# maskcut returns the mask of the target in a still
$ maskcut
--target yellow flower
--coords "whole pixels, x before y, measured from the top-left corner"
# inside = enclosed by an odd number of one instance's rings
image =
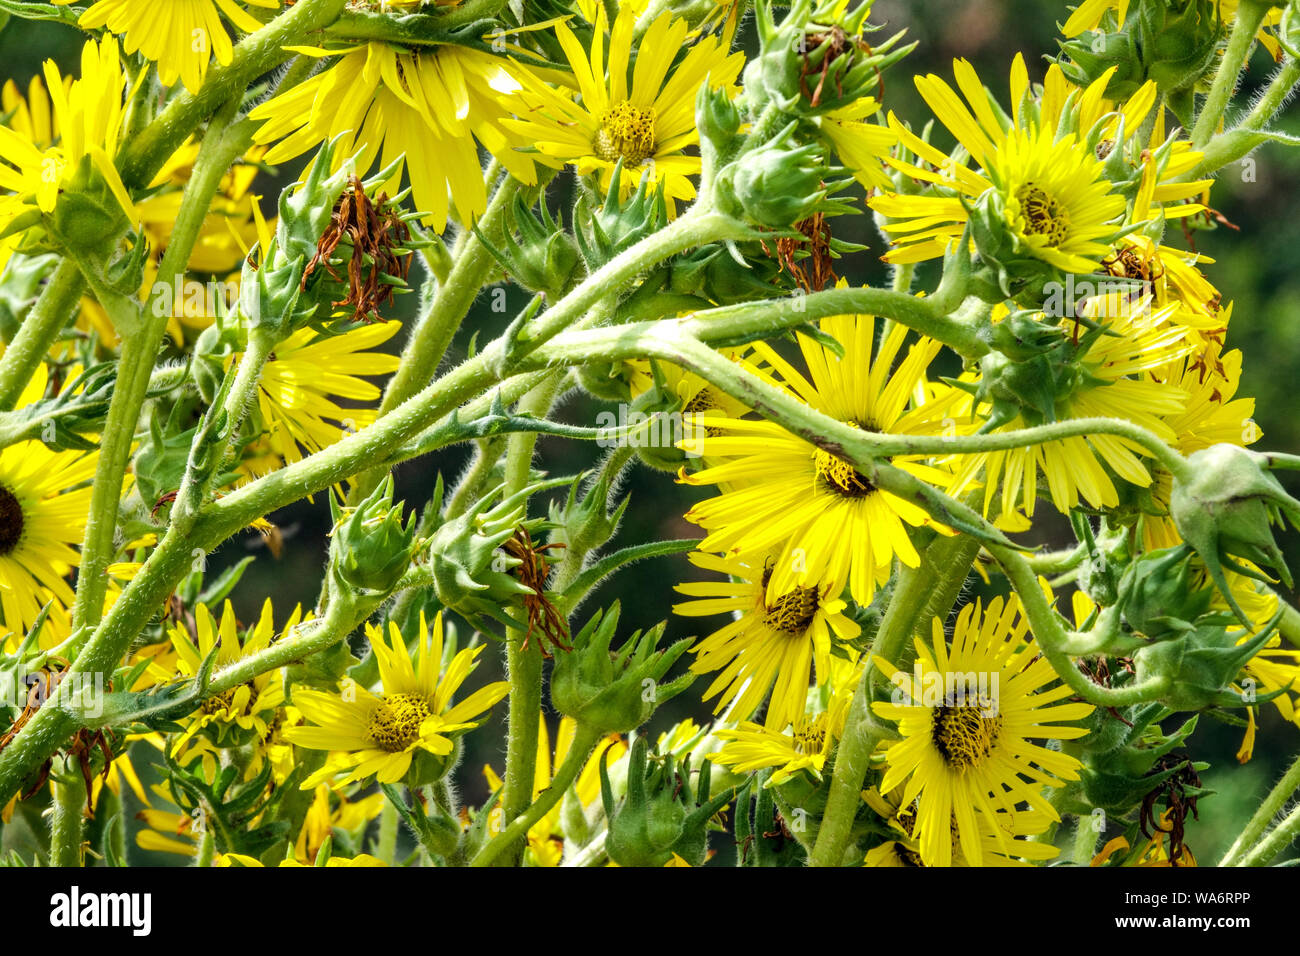
[[[1024,60],[1017,54],[1011,70],[1011,115],[1000,113],[967,60],[954,61],[955,77],[966,102],[939,76],[916,77],[916,87],[933,112],[957,140],[965,154],[949,157],[905,128],[891,113],[889,121],[901,144],[918,158],[917,164],[891,158],[887,161],[910,177],[935,187],[923,195],[886,194],[870,200],[871,208],[892,220],[885,227],[896,246],[885,258],[898,264],[941,257],[968,225],[968,205],[992,190],[1000,197],[1006,226],[1020,250],[1066,272],[1089,273],[1107,252],[1128,204],[1105,177],[1103,164],[1086,140],[1091,127],[1110,114],[1112,135],[1122,115],[1128,136],[1155,105],[1155,84],[1146,84],[1125,105],[1106,104],[1102,97],[1110,72],[1081,92],[1074,92],[1057,66],[1050,67],[1039,104],[1032,103]],[[1203,190],[1204,183],[1174,184],[1169,182],[1195,165],[1201,157],[1184,143],[1172,145],[1157,164],[1153,154],[1144,153],[1143,177],[1134,218],[1147,218],[1152,204],[1186,198]],[[1077,124],[1066,121],[1067,108],[1078,111]],[[1198,211],[1200,206],[1179,211],[1183,214]],[[966,154],[978,169],[967,166]]]
[[[440,232],[446,228],[450,201],[465,226],[486,211],[486,190],[477,149],[480,143],[518,180],[529,185],[537,181],[532,159],[513,148],[525,141],[509,131],[510,99],[528,74],[525,67],[484,51],[453,45],[435,45],[410,53],[377,41],[344,49],[294,48],[307,55],[338,58],[328,68],[254,109],[249,116],[264,123],[256,134],[257,143],[277,143],[265,157],[272,164],[306,153],[321,143],[347,133],[335,155],[337,165],[359,153],[357,168],[362,175],[380,158],[384,167],[398,164],[388,193],[393,195],[403,168],[408,172],[416,208],[426,215],[424,221]]]
[[[198,711],[188,719],[186,729],[173,743],[171,754],[184,765],[201,756],[205,777],[212,782],[220,755],[217,748],[244,742],[237,731],[250,732],[259,744],[269,736],[271,728],[281,717],[285,697],[282,671],[278,669],[262,673],[243,684],[204,700]],[[216,653],[215,669],[219,670],[266,649],[276,634],[272,601],[268,597],[256,624],[240,638],[234,612],[229,601],[225,602],[220,623],[216,622],[206,605],[200,603],[195,610],[196,629],[193,636],[182,626],[173,627],[170,637],[177,656],[177,670],[183,677],[192,678],[199,673],[204,661],[215,649]],[[302,608],[296,606],[285,625],[285,631],[292,630],[302,619]],[[262,765],[260,759],[247,768],[245,779],[253,777]],[[213,740],[195,740],[196,735],[210,727]]]
[[[614,166],[621,159],[624,171],[619,187],[629,195],[648,171],[651,189],[663,185],[671,213],[676,202],[693,199],[696,190],[688,178],[700,173],[700,157],[684,152],[699,142],[694,113],[697,92],[706,81],[713,88],[729,87],[745,62],[741,53],[729,55],[727,38],[708,36],[699,37],[675,66],[673,62],[686,44],[689,31],[687,23],[664,12],[647,27],[636,48],[632,50],[637,11],[623,4],[611,30],[602,4],[597,9],[591,47],[585,50],[573,32],[561,22],[554,29],[576,79],[580,99],[551,87],[534,76],[522,76],[523,89],[517,97],[519,118],[505,123],[527,143],[535,144],[539,160],[552,166],[573,165],[579,175],[596,174],[602,191],[609,190]]]
[[[1010,811],[998,810],[992,817],[998,832],[986,829],[981,832],[982,866],[1027,866],[1056,857],[1060,851],[1049,843],[1018,838],[1036,836],[1046,831],[1051,821],[1046,815],[1034,810]],[[924,867],[915,833],[916,803],[902,805],[902,788],[897,788],[884,798],[877,789],[873,788],[862,793],[864,801],[886,821],[893,835],[867,852],[863,865],[870,867]],[[966,865],[954,819],[951,827],[952,857],[955,865]],[[981,816],[978,821],[982,828],[988,825],[987,819]]]
[[[1049,417],[1038,408],[1020,407],[1014,416],[988,431],[992,435],[1054,421],[1099,417],[1117,418],[1139,424],[1169,442],[1175,437],[1166,419],[1183,413],[1189,396],[1174,384],[1150,379],[1145,373],[1168,366],[1193,351],[1186,328],[1173,320],[1175,305],[1152,313],[1148,303],[1127,303],[1119,293],[1091,302],[1096,316],[1116,316],[1106,325],[1106,333],[1088,339],[1079,338],[1079,349],[1069,360],[1081,373],[1061,377]],[[1142,446],[1116,435],[1091,435],[1052,440],[1017,449],[993,451],[961,456],[951,491],[957,494],[980,479],[985,484],[984,508],[986,515],[1000,490],[1001,515],[1010,516],[1023,507],[1025,515],[1034,515],[1040,473],[1046,480],[1051,500],[1062,513],[1068,513],[1082,499],[1095,508],[1118,506],[1120,498],[1110,472],[1138,487],[1147,488],[1153,480],[1140,456],[1150,455]],[[990,415],[990,409],[980,402],[971,431]]]
[[[913,568],[920,560],[905,527],[929,523],[928,515],[918,506],[876,488],[845,461],[772,423],[701,414],[694,421],[708,432],[680,443],[682,448],[707,458],[709,467],[680,479],[690,485],[722,484],[722,494],[693,506],[685,517],[709,530],[699,550],[776,555],[767,591],[769,605],[800,587],[826,588],[832,596],[847,582],[855,601],[865,606],[889,576],[894,556]],[[756,350],[797,398],[831,417],[865,430],[905,434],[938,434],[948,413],[940,400],[909,411],[909,399],[925,383],[925,372],[941,345],[923,337],[894,368],[908,330],[896,324],[872,356],[877,323],[872,316],[842,316],[823,320],[820,327],[844,346],[844,359],[802,334],[798,340],[811,377],[810,382],[769,345],[758,342]],[[895,457],[892,464],[934,484],[946,484],[950,476],[911,457]]]
[[[683,583],[675,587],[678,592],[698,599],[673,606],[674,613],[685,616],[734,615],[729,623],[691,648],[697,656],[690,669],[697,674],[720,672],[703,696],[705,702],[720,694],[715,713],[731,707],[730,717],[746,721],[772,692],[764,723],[768,730],[780,735],[789,725],[801,723],[814,664],[819,681],[830,680],[832,640],[845,642],[859,635],[860,627],[844,613],[846,602],[839,598],[842,586],[797,585],[773,598],[767,589],[773,566],[772,559],[762,562],[696,552],[689,555],[693,565],[731,576],[731,580]]]
[[[345,434],[368,426],[375,418],[374,408],[340,406],[334,398],[355,402],[373,402],[380,397],[380,388],[360,377],[390,374],[400,363],[396,356],[367,350],[385,342],[398,332],[400,322],[391,321],[360,326],[340,335],[325,335],[306,328],[296,331],[276,347],[273,358],[266,363],[257,394],[257,422],[266,439],[266,448],[253,447],[259,458],[245,458],[244,469],[255,477],[302,458],[304,453],[314,453],[340,440]]]
[[[896,686],[895,701],[872,703],[876,715],[896,723],[902,739],[889,747],[882,791],[903,785],[902,806],[917,800],[915,835],[926,866],[951,866],[955,841],[968,864],[984,865],[984,834],[992,833],[1005,853],[1011,853],[1010,842],[996,820],[998,810],[1013,814],[1021,802],[1057,821],[1060,815],[1040,793],[1041,786],[1062,787],[1061,779],[1078,780],[1078,759],[1032,742],[1036,739],[1075,739],[1088,733],[1085,728],[1057,722],[1083,719],[1094,709],[1087,703],[1056,703],[1072,693],[1064,683],[1043,690],[1058,677],[1036,647],[1017,600],[995,597],[983,612],[979,601],[961,608],[949,647],[942,620],[934,618],[930,645],[916,638],[917,661],[911,675],[878,658],[875,662]]]
[[[71,607],[75,596],[65,577],[81,562],[77,549],[83,540],[91,494],[89,483],[95,473],[97,454],[51,451],[40,441],[23,441],[0,450],[0,607],[3,611],[0,633],[20,637],[28,631],[44,605],[52,601],[57,609]]]
[[[349,685],[342,696],[303,688],[294,692],[294,703],[314,725],[286,729],[285,739],[302,748],[333,751],[323,767],[303,782],[302,789],[311,789],[338,773],[348,771],[340,786],[374,776],[383,784],[402,780],[418,750],[440,757],[449,755],[455,747],[450,735],[477,726],[477,719],[510,690],[507,682],[489,684],[457,704],[451,702],[456,691],[474,669],[483,646],[462,649],[441,669],[444,645],[441,613],[436,617],[431,635],[422,612],[416,640],[417,656],[413,663],[405,639],[393,622],[389,623],[389,643],[378,627],[367,624],[367,637],[378,664],[383,694],[377,695],[363,687]]]
[[[157,63],[160,82],[165,86],[172,86],[179,76],[188,92],[198,92],[214,54],[221,65],[230,65],[233,47],[222,20],[222,15],[243,33],[254,33],[262,25],[234,0],[168,0],[161,5],[155,0],[98,0],[78,19],[78,25],[89,31],[106,27],[110,33],[124,36],[124,52],[130,55],[138,50],[148,59]],[[245,5],[275,10],[279,7],[279,0],[239,0]],[[68,5],[75,0],[53,0],[56,5]]]
[[[777,787],[801,771],[806,771],[818,780],[832,750],[842,735],[845,721],[862,669],[837,660],[826,680],[824,695],[830,697],[825,709],[810,714],[801,710],[788,725],[790,734],[744,720],[734,729],[718,729],[715,737],[726,742],[719,751],[707,755],[708,759],[737,773],[747,773],[766,768],[775,768],[764,786]]]
[[[81,77],[67,85],[52,59],[44,62],[44,76],[53,108],[51,117],[35,116],[27,130],[0,124],[0,188],[13,191],[18,197],[6,197],[0,205],[0,223],[6,223],[34,205],[43,213],[53,213],[61,195],[86,162],[102,177],[119,206],[134,221],[136,212],[113,162],[121,138],[124,112],[123,100],[127,79],[121,64],[116,39],[109,35],[100,42],[88,41],[81,51]],[[51,144],[55,132],[59,136],[57,145]]]

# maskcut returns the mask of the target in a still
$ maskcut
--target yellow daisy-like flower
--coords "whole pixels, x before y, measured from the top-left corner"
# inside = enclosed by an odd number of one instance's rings
[[[837,660],[834,675],[827,679],[828,705],[820,712],[798,714],[789,728],[791,733],[779,732],[752,722],[741,722],[736,728],[718,730],[715,737],[726,742],[719,751],[707,755],[708,759],[737,773],[747,773],[767,768],[775,768],[764,786],[776,787],[804,770],[819,781],[830,752],[842,735],[845,722],[862,669]]]
[[[387,643],[380,628],[367,624],[367,637],[378,664],[383,693],[379,695],[355,684],[345,688],[343,696],[305,689],[295,690],[294,703],[314,725],[286,729],[285,738],[303,748],[333,751],[322,768],[305,780],[301,789],[311,789],[341,772],[347,771],[341,785],[375,776],[381,784],[401,781],[419,750],[437,756],[448,756],[455,747],[450,735],[477,726],[477,719],[509,692],[508,682],[495,682],[453,705],[452,697],[476,666],[482,646],[460,650],[440,672],[444,649],[442,614],[437,615],[431,634],[421,612],[414,662],[399,629],[390,621]]]
[[[776,554],[767,594],[771,605],[798,586],[836,589],[847,583],[855,601],[865,606],[889,576],[894,556],[913,568],[920,560],[905,528],[930,522],[923,509],[877,488],[845,461],[772,423],[701,414],[694,421],[708,432],[681,443],[684,449],[709,459],[709,467],[679,479],[691,485],[723,485],[722,494],[693,506],[685,517],[709,530],[699,546],[702,551]],[[872,357],[877,323],[872,316],[843,316],[824,319],[820,327],[845,347],[843,359],[805,335],[798,338],[811,378],[810,382],[767,343],[758,343],[754,349],[797,398],[833,418],[865,430],[903,434],[938,434],[953,396],[909,410],[909,399],[925,383],[925,372],[941,345],[923,337],[894,368],[908,329],[895,325]],[[946,485],[950,475],[910,457],[895,457],[892,464],[934,484]]]
[[[78,25],[87,31],[106,27],[111,33],[123,36],[123,49],[128,55],[140,51],[146,59],[157,62],[160,83],[171,87],[179,77],[190,93],[199,91],[213,55],[221,65],[230,65],[234,48],[221,17],[246,34],[255,32],[263,26],[239,4],[273,10],[279,7],[279,0],[171,0],[161,4],[155,0],[98,0],[78,19]],[[75,0],[52,0],[58,6],[68,5]]]
[[[451,203],[463,225],[484,213],[488,200],[476,144],[481,143],[518,180],[529,185],[537,181],[533,160],[513,148],[526,141],[509,130],[512,96],[529,75],[526,67],[484,51],[453,45],[437,45],[409,52],[378,42],[344,49],[294,48],[311,56],[338,58],[325,70],[254,109],[249,116],[264,123],[255,135],[258,143],[277,143],[265,157],[274,164],[306,153],[321,143],[347,133],[336,153],[336,165],[359,153],[356,170],[363,175],[379,158],[384,168],[399,163],[388,193],[394,194],[403,168],[408,172],[416,208],[426,214],[424,222],[440,232],[445,229]]]
[[[991,832],[1008,853],[1011,845],[996,820],[998,810],[1013,814],[1021,802],[1057,821],[1060,816],[1041,793],[1041,786],[1062,787],[1061,779],[1078,780],[1079,760],[1031,741],[1035,739],[1074,739],[1087,734],[1085,728],[1058,722],[1080,720],[1094,709],[1087,703],[1057,703],[1072,693],[1066,684],[1054,684],[1058,677],[1033,640],[1017,600],[995,597],[983,612],[980,602],[964,606],[957,617],[949,647],[941,619],[934,619],[930,646],[916,638],[917,661],[911,675],[878,658],[875,662],[896,686],[899,701],[873,702],[874,713],[897,724],[902,739],[889,747],[882,791],[903,786],[902,805],[917,801],[915,832],[922,860],[928,866],[950,866],[952,861],[954,820],[961,854],[970,865],[984,865],[984,835]]]
[[[272,727],[280,718],[285,698],[282,671],[276,669],[258,675],[246,683],[204,700],[198,711],[188,719],[186,730],[173,742],[171,755],[185,765],[200,757],[209,783],[214,779],[219,757],[218,748],[234,742],[240,730],[252,733],[260,743],[268,736]],[[200,604],[195,609],[195,632],[192,636],[185,627],[174,627],[169,635],[177,655],[176,664],[178,673],[190,679],[198,674],[204,660],[216,649],[215,670],[226,667],[267,648],[276,634],[272,601],[269,597],[264,603],[259,619],[241,638],[235,614],[229,601],[225,602],[220,622],[216,622],[206,605]],[[284,628],[291,631],[302,619],[302,607],[295,607]],[[215,740],[199,741],[195,737],[209,727]],[[250,778],[260,767],[260,759],[255,767],[250,766]]]
[[[981,833],[982,865],[1003,867],[1029,866],[1058,856],[1059,850],[1050,844],[1021,838],[1036,836],[1046,831],[1051,821],[1046,815],[1034,810],[1008,812],[999,809],[993,817],[998,832],[987,830]],[[916,803],[902,805],[902,788],[898,788],[885,797],[874,787],[862,793],[864,801],[887,822],[894,835],[868,851],[864,860],[865,867],[924,867],[915,833]],[[954,819],[950,828],[954,866],[966,865]],[[988,821],[981,816],[978,823],[985,825]]]
[[[99,174],[124,212],[134,221],[135,210],[113,161],[121,138],[124,113],[123,98],[127,85],[115,37],[107,36],[101,42],[89,41],[82,48],[80,78],[67,84],[52,59],[44,62],[44,76],[52,106],[52,115],[29,115],[31,124],[28,130],[0,124],[0,187],[18,195],[0,202],[0,221],[5,223],[34,206],[44,213],[54,212],[60,195],[82,169],[84,160]],[[57,132],[58,144],[53,146],[53,137]]]
[[[1152,380],[1145,373],[1168,366],[1194,350],[1185,327],[1173,321],[1174,305],[1152,313],[1148,305],[1123,302],[1119,294],[1092,301],[1086,311],[1116,318],[1107,324],[1107,333],[1079,341],[1079,352],[1070,360],[1083,373],[1061,378],[1065,389],[1054,397],[1052,416],[1027,407],[989,431],[992,435],[1054,421],[1098,417],[1117,418],[1139,424],[1169,442],[1175,437],[1166,419],[1183,413],[1189,396],[1174,384]],[[1108,469],[1121,479],[1144,489],[1153,482],[1141,458],[1150,452],[1123,437],[1092,434],[1048,441],[1022,448],[961,455],[952,491],[958,493],[982,479],[985,488],[984,507],[986,515],[1000,491],[1001,515],[1011,516],[1021,507],[1028,516],[1035,514],[1039,475],[1045,477],[1052,502],[1064,514],[1084,500],[1094,507],[1116,507],[1121,499]],[[981,403],[975,417],[986,420],[990,410]]]
[[[71,607],[75,596],[65,577],[81,562],[77,549],[83,540],[91,494],[90,484],[97,466],[97,454],[51,451],[40,441],[23,441],[0,450],[0,607],[4,611],[0,634],[24,635],[35,621],[43,606],[52,601],[57,608]]]
[[[636,48],[632,50],[637,13],[631,6],[622,6],[611,30],[602,4],[597,8],[591,48],[585,50],[573,32],[561,22],[554,29],[576,79],[580,100],[533,77],[525,76],[516,107],[519,118],[506,123],[523,141],[535,145],[539,160],[552,166],[573,165],[580,175],[597,174],[602,191],[609,190],[614,165],[621,160],[627,174],[620,178],[620,188],[629,195],[648,170],[652,189],[662,184],[670,209],[696,195],[689,178],[700,173],[700,157],[684,153],[699,142],[694,113],[697,92],[706,81],[713,89],[732,85],[744,63],[743,54],[729,54],[726,37],[701,36],[674,67],[674,61],[687,43],[689,24],[664,12],[647,27]]]
[[[703,696],[705,702],[721,694],[714,713],[730,708],[733,719],[748,720],[772,692],[764,724],[777,735],[802,719],[813,667],[820,681],[830,679],[832,641],[846,642],[860,634],[860,627],[843,613],[847,605],[839,596],[842,586],[797,585],[773,598],[768,588],[773,566],[772,560],[750,562],[738,557],[724,557],[698,552],[689,555],[693,565],[732,577],[729,581],[690,582],[678,585],[674,590],[697,599],[673,606],[674,613],[685,616],[734,615],[732,621],[694,646],[695,659],[690,668],[696,674],[720,672]]]
[[[315,452],[370,424],[376,415],[373,408],[344,407],[336,403],[335,398],[356,402],[374,402],[381,394],[379,387],[359,377],[385,375],[397,369],[399,358],[380,352],[365,351],[390,339],[400,329],[400,322],[391,321],[360,326],[340,335],[325,335],[304,327],[276,347],[273,358],[267,362],[258,387],[256,411],[267,442],[265,448],[254,448],[255,457],[245,458],[243,467],[254,478]]]
[[[1011,70],[1012,115],[1000,113],[967,60],[954,61],[955,77],[966,102],[939,76],[916,77],[918,91],[978,169],[970,168],[963,157],[949,157],[905,128],[891,113],[889,123],[901,142],[920,162],[887,160],[910,177],[936,187],[921,195],[886,194],[870,200],[871,208],[892,220],[885,227],[896,247],[884,257],[899,264],[940,257],[961,235],[970,217],[966,206],[992,190],[1000,197],[1006,227],[1019,250],[1067,272],[1089,273],[1106,253],[1127,205],[1103,173],[1103,163],[1085,141],[1089,129],[1082,121],[1103,119],[1102,95],[1109,73],[1069,100],[1069,86],[1057,66],[1049,70],[1041,104],[1035,109],[1028,104],[1029,82],[1023,58],[1017,55]],[[1157,202],[1194,196],[1203,186],[1165,183],[1199,161],[1199,155],[1180,149],[1176,170],[1171,159],[1152,173],[1148,200]],[[1148,84],[1115,114],[1115,125],[1122,114],[1128,132],[1154,107],[1155,84]],[[1071,132],[1060,116],[1069,102],[1078,103],[1080,132]]]

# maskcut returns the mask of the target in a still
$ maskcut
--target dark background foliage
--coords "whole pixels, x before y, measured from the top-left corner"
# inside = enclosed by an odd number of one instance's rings
[[[1205,271],[1235,307],[1228,344],[1245,352],[1241,394],[1255,396],[1263,447],[1293,452],[1300,449],[1300,423],[1295,396],[1300,358],[1300,277],[1295,274],[1300,237],[1300,153],[1267,146],[1245,163],[1223,170],[1212,201],[1235,227],[1196,233],[1196,248],[1218,260]],[[1056,50],[1057,25],[1068,15],[1065,5],[1033,0],[879,0],[872,22],[886,24],[885,37],[904,27],[919,48],[886,76],[885,105],[916,125],[930,118],[908,77],[933,72],[950,79],[953,57],[969,58],[992,92],[1005,102],[1009,64],[1017,51],[1026,57],[1032,78],[1041,80],[1045,54]],[[1254,761],[1240,767],[1234,758],[1242,731],[1204,720],[1192,740],[1195,756],[1213,763],[1204,782],[1218,793],[1201,803],[1201,821],[1189,824],[1188,841],[1201,862],[1211,862],[1219,856],[1297,745],[1297,727],[1286,725],[1270,705],[1264,708]],[[276,560],[252,533],[228,541],[210,564],[216,570],[252,553],[258,555],[233,599],[241,620],[253,620],[267,595],[274,598],[279,623],[296,603],[314,606],[326,554],[329,513],[324,494],[270,516],[285,532],[284,554]],[[702,576],[682,556],[643,564],[605,584],[576,615],[576,626],[597,606],[619,598],[628,630],[668,619],[666,641],[705,633],[706,620],[675,618],[671,613],[675,583]],[[700,531],[679,516],[704,493],[675,483],[671,475],[637,466],[628,475],[623,490],[632,500],[615,545],[660,538],[697,537]],[[5,73],[23,88],[45,58],[53,57],[65,73],[76,70],[82,34],[61,26],[25,23],[15,19],[0,34],[0,59]],[[480,771],[485,763],[503,769],[506,706],[502,703],[482,730],[473,734],[457,776],[465,801],[477,805],[488,793]],[[837,270],[855,284],[885,282],[888,274],[878,258],[885,246],[865,215],[836,221],[836,235],[868,245],[868,250],[841,261]],[[467,460],[464,450],[453,450],[406,463],[398,470],[398,495],[415,507],[427,500],[438,472],[452,483]],[[482,296],[453,345],[448,364],[462,359],[475,330],[485,342],[527,301],[523,293],[510,288],[506,315],[491,312],[487,295]],[[539,467],[553,475],[575,474],[597,463],[596,448],[545,437],[539,443]],[[710,710],[697,699],[707,683],[703,681],[658,713],[649,729],[654,735],[686,716],[707,721]],[[601,406],[580,393],[570,393],[554,414],[570,422],[592,425]],[[279,189],[296,178],[301,165],[289,164],[257,186],[269,213]],[[469,686],[502,678],[501,648],[493,643]],[[1246,97],[1267,77],[1271,64],[1265,51],[1256,50],[1241,93]],[[390,317],[409,321],[415,313],[417,295],[402,296]],[[1292,567],[1300,567],[1300,535],[1292,533],[1283,540]],[[552,209],[568,203],[563,177],[550,190]],[[176,859],[132,849],[135,861],[166,864]],[[918,288],[931,288],[937,278],[933,267],[918,270]],[[1294,112],[1278,124],[1291,133],[1300,132],[1300,120]],[[747,48],[753,48],[753,30],[747,24],[742,35]],[[136,762],[147,762],[152,750],[136,748]]]

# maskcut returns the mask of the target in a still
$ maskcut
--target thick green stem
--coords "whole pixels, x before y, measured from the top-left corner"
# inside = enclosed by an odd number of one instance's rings
[[[978,542],[965,536],[938,536],[925,551],[919,568],[900,567],[890,604],[868,654],[867,663],[853,697],[841,740],[837,745],[834,770],[827,802],[815,845],[809,861],[812,866],[831,867],[844,865],[851,831],[861,799],[860,795],[870,764],[870,758],[883,735],[871,712],[876,655],[895,664],[908,640],[936,614],[945,615],[958,594],[978,551]]]
[[[1290,812],[1281,822],[1264,836],[1257,845],[1239,859],[1234,865],[1248,867],[1267,866],[1281,853],[1289,847],[1300,835],[1300,806]]]
[[[1195,148],[1203,148],[1209,142],[1225,113],[1239,75],[1247,60],[1257,33],[1270,4],[1259,0],[1241,0],[1229,39],[1210,91],[1198,116],[1192,132],[1192,143]]]
[[[73,621],[75,627],[97,624],[101,618],[107,585],[106,568],[113,558],[117,513],[125,474],[139,418],[166,328],[167,311],[154,308],[142,309],[107,290],[95,288],[103,306],[108,309],[123,336],[119,369],[102,438],[82,551]],[[183,272],[200,232],[211,201],[231,164],[251,143],[251,124],[228,125],[239,102],[233,98],[211,125],[182,198],[168,248],[160,265],[158,287],[170,289],[174,278]],[[90,279],[97,264],[91,263],[83,269]]]
[[[85,286],[80,270],[71,259],[65,258],[59,264],[46,283],[40,295],[0,359],[0,412],[14,409],[22,392],[73,314]]]
[[[481,849],[471,862],[470,866],[479,867],[492,865],[502,854],[517,847],[530,828],[560,801],[583,767],[601,736],[600,731],[584,723],[578,723],[574,737],[562,763],[556,770],[550,784],[524,812],[513,819],[508,826]]]
[[[79,867],[83,865],[82,849],[85,827],[86,787],[79,766],[74,759],[61,759],[59,772],[52,776],[52,805],[53,815],[51,829],[50,865],[60,867]]]
[[[1287,771],[1265,798],[1222,859],[1220,866],[1237,866],[1260,841],[1269,825],[1285,807],[1300,787],[1300,754]]]
[[[107,569],[114,555],[117,518],[125,472],[132,450],[139,413],[157,354],[157,342],[147,341],[143,334],[137,333],[124,339],[114,392],[102,435],[78,570],[76,602],[73,611],[73,628],[96,625],[102,616],[108,578]]]
[[[507,633],[507,669],[510,686],[506,767],[501,805],[503,821],[511,822],[525,810],[531,798],[535,776],[541,703],[543,662],[540,639],[530,642],[524,632],[512,630]],[[505,497],[514,494],[528,485],[537,435],[533,433],[515,433],[508,437],[505,467]],[[520,413],[546,417],[565,374],[557,371],[522,400],[517,408]],[[494,860],[499,852],[491,854]]]

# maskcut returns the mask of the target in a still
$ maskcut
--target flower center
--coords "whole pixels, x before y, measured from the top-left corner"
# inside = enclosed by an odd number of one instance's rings
[[[960,771],[979,764],[989,755],[1001,731],[1002,716],[986,717],[978,707],[966,705],[954,706],[942,706],[935,708],[932,731],[933,742],[946,762],[952,767]]]
[[[788,636],[797,637],[802,636],[812,621],[817,611],[819,594],[817,588],[796,586],[793,590],[784,594],[772,604],[767,606],[764,621],[767,626]]]
[[[710,387],[703,387],[682,407],[682,414],[696,414],[716,410],[720,407]]]
[[[636,167],[654,153],[656,145],[654,133],[655,113],[653,109],[641,109],[625,102],[614,106],[603,115],[594,145],[595,155],[608,162],[614,162],[621,157],[625,167]]]
[[[805,716],[795,723],[793,734],[794,749],[800,754],[805,756],[822,752],[825,743],[826,729],[826,714],[821,714],[809,721]]]
[[[1051,246],[1060,246],[1067,237],[1069,229],[1068,215],[1060,202],[1030,181],[1016,191],[1016,198],[1020,205],[1025,225],[1024,231],[1030,235],[1040,235],[1046,237]]]
[[[24,518],[20,500],[7,488],[0,484],[0,556],[6,555],[15,550],[22,536],[24,525]]]
[[[430,715],[429,705],[421,696],[409,694],[385,695],[380,705],[372,714],[367,729],[367,734],[380,749],[391,753],[402,752],[419,737],[420,726]]]
[[[814,454],[814,465],[817,478],[821,484],[840,496],[853,499],[864,497],[875,489],[870,481],[845,460],[819,447]],[[856,421],[849,420],[842,423],[856,429],[864,427]]]

